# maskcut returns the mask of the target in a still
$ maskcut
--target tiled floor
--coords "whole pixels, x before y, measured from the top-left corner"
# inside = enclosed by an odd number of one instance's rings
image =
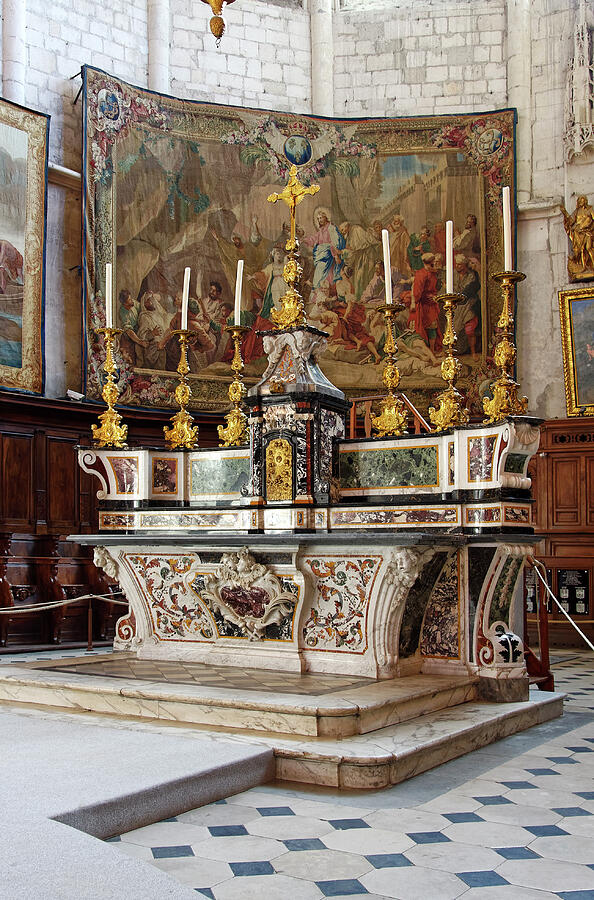
[[[62,668],[54,663],[51,671],[64,671],[69,674],[76,673],[176,684],[194,684],[207,687],[216,687],[244,690],[273,692],[278,690],[303,695],[325,695],[351,687],[362,686],[373,683],[372,679],[349,676],[329,675],[303,675],[292,673],[209,665],[200,663],[145,660],[117,655],[114,659],[100,659]]]
[[[267,785],[112,839],[125,853],[152,863],[205,896],[219,900],[341,897],[392,898],[438,900],[463,896],[467,900],[499,898],[518,900],[559,897],[574,900],[594,900],[594,653],[556,652],[556,689],[569,692],[564,717],[501,741],[382,792],[345,792],[280,783]]]

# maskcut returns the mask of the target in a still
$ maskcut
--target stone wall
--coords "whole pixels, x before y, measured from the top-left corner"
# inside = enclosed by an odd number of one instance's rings
[[[201,3],[188,4],[187,0],[172,0],[171,94],[186,98],[258,108],[308,113],[311,109],[311,60],[309,26],[309,16],[300,3],[256,0],[240,0],[224,11],[228,29],[218,50],[208,28],[209,8]]]
[[[367,0],[352,0],[344,3],[334,19],[335,73],[335,114],[348,116],[371,115],[424,115],[495,109],[506,105],[506,68],[503,52],[505,41],[506,14],[505,3],[489,0],[423,3],[371,3]]]

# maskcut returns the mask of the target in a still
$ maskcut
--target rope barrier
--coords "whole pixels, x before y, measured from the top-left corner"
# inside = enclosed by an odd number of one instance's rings
[[[540,570],[541,568],[546,572],[545,566],[541,561],[537,560],[533,557],[529,556],[528,559],[535,571],[537,576],[543,584],[550,597],[565,617],[572,625],[591,649],[594,650],[594,646],[563,607],[550,588],[546,579],[542,574]]]
[[[128,607],[129,605],[128,601],[115,600],[112,595],[107,595],[87,594],[61,601],[55,601],[51,603],[28,605],[20,608],[16,607],[8,607],[0,608],[0,615],[15,615],[36,612],[40,612],[65,606],[84,600],[98,599],[118,605]],[[117,592],[122,594],[123,592]]]

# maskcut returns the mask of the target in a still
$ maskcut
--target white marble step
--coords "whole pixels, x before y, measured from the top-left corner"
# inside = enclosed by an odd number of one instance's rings
[[[258,732],[337,738],[366,733],[415,718],[425,713],[457,706],[477,698],[477,679],[471,676],[416,675],[378,682],[367,680],[339,690],[305,694],[210,687],[197,684],[178,684],[66,672],[29,666],[5,665],[0,668],[0,700],[203,725],[226,729],[247,729]],[[61,660],[61,667],[78,664],[79,659]],[[326,676],[319,676],[326,690],[328,686]]]
[[[534,692],[527,701],[511,703],[467,702],[455,707],[421,715],[410,721],[378,729],[370,734],[354,736],[340,740],[315,739],[301,742],[277,739],[273,741],[276,760],[276,775],[278,779],[348,788],[380,788],[398,783],[500,739],[562,715],[564,694]]]

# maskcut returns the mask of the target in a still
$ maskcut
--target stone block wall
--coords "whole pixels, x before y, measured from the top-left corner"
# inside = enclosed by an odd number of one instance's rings
[[[200,3],[187,4],[187,0],[171,0],[171,93],[185,98],[267,109],[305,113],[311,111],[311,63],[309,15],[301,3],[257,0],[240,0],[225,10],[227,30],[218,49],[208,27],[209,7]]]
[[[507,105],[505,47],[506,12],[505,3],[491,0],[421,3],[379,3],[368,0],[346,0],[334,20],[335,74],[335,114],[341,116],[378,115],[423,115],[488,110]]]
[[[25,92],[25,104],[51,114],[50,137],[50,161],[78,170],[81,164],[81,104],[72,105],[80,86],[80,78],[75,77],[85,63],[117,74],[126,80],[146,87],[148,57],[146,0],[50,0],[24,0],[27,5],[27,25],[26,29],[27,61]]]

